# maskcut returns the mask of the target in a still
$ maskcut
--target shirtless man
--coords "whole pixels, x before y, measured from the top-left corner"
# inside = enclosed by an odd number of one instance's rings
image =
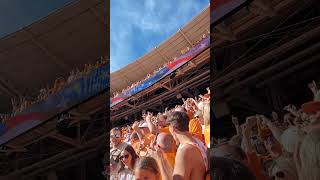
[[[188,115],[184,112],[179,112],[177,111],[170,114],[168,118],[169,128],[170,132],[175,140],[180,144],[177,150],[175,161],[175,166],[173,172],[173,180],[199,180],[204,179],[207,169],[208,171],[207,149],[205,145],[201,141],[194,138],[192,136],[189,132],[189,119]]]

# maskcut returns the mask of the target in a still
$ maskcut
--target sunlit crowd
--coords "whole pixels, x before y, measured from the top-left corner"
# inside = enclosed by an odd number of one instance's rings
[[[106,157],[105,169],[104,174],[107,179],[116,180],[129,180],[133,179],[138,180],[146,179],[155,180],[167,180],[175,178],[196,179],[209,179],[209,168],[207,150],[210,146],[210,91],[207,87],[207,93],[194,98],[183,99],[183,104],[176,105],[174,108],[167,107],[164,112],[147,112],[143,114],[140,120],[137,120],[132,124],[120,127],[115,127],[110,130],[110,152],[109,157]]]
[[[73,82],[87,75],[91,72],[106,64],[106,59],[100,56],[99,60],[97,60],[95,64],[85,64],[83,69],[82,70],[76,69],[72,70],[67,78],[61,77],[57,78],[54,82],[52,86],[47,85],[47,87],[43,87],[39,92],[37,96],[33,98],[27,97],[12,98],[11,100],[12,106],[12,112],[7,114],[2,114],[0,118],[4,123],[8,118],[9,118],[16,115],[21,112],[22,112],[29,107],[34,104],[41,101],[45,101],[50,95],[56,93],[64,88]]]
[[[130,89],[134,88],[135,87],[151,77],[157,73],[163,68],[177,59],[175,56],[173,59],[167,62],[162,66],[157,69],[153,72],[149,74],[145,75],[147,76],[141,80],[130,85],[125,88],[120,92],[113,92],[113,98],[119,97],[120,93],[124,93]],[[206,33],[202,34],[202,36],[190,47],[186,47],[186,48],[181,50],[180,53],[182,55],[188,53],[193,47],[197,45],[204,39],[209,35],[210,35],[210,31],[208,30],[207,29]]]

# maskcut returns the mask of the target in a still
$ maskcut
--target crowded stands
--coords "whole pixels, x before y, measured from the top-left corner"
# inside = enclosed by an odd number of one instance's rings
[[[283,108],[283,112],[273,112],[269,115],[256,114],[248,117],[244,120],[232,116],[230,119],[234,125],[236,133],[229,139],[215,139],[213,143],[213,148],[210,150],[211,174],[212,179],[221,179],[225,180],[238,179],[251,180],[249,179],[266,180],[320,180],[320,158],[319,154],[320,150],[320,90],[316,83],[312,82],[308,85],[314,96],[313,101],[302,104],[301,108],[299,109],[293,105],[289,105]],[[238,122],[244,122],[242,125]]]
[[[1,119],[3,123],[8,119],[22,112],[32,105],[37,103],[41,101],[45,101],[50,95],[56,93],[64,88],[73,82],[82,77],[97,69],[105,64],[106,64],[106,60],[102,57],[94,64],[85,64],[83,69],[81,70],[78,69],[72,70],[67,78],[61,77],[57,78],[54,82],[54,83],[50,88],[49,84],[47,87],[40,89],[39,93],[35,98],[19,97],[19,99],[15,98],[11,98],[12,108],[12,113],[6,114],[1,115],[0,119]]]
[[[148,79],[157,73],[162,69],[168,64],[172,63],[175,59],[176,61],[176,57],[173,58],[173,59],[167,62],[162,66],[160,67],[150,74],[147,74],[145,78],[128,86],[120,92],[114,92],[113,91],[112,98],[114,98],[118,97],[121,93],[124,93],[129,90],[140,84],[144,81]],[[189,47],[185,47],[187,48],[183,49],[180,51],[181,55],[183,55],[189,52],[192,48],[200,43],[203,39],[207,38],[210,33],[209,29],[208,31],[207,29],[206,33],[202,34],[202,36],[193,44],[192,44],[191,48]]]
[[[104,173],[107,179],[115,180],[146,179],[163,180],[176,178],[191,179],[202,179],[209,177],[208,172],[207,148],[210,148],[210,91],[207,87],[207,93],[194,98],[183,99],[183,104],[176,105],[173,109],[166,108],[165,112],[147,112],[142,115],[141,120],[137,120],[132,124],[125,126],[112,128],[110,134],[110,158],[106,157],[105,171]]]

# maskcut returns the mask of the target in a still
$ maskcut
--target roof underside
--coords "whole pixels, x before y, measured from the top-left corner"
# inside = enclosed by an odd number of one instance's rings
[[[113,91],[114,92],[120,91],[133,83],[145,78],[147,74],[152,73],[157,69],[162,66],[167,62],[175,57],[179,57],[181,50],[195,43],[206,31],[210,29],[210,10],[208,6],[207,8],[194,18],[191,21],[175,34],[150,52],[149,52],[137,60],[123,68],[111,74],[110,81],[111,95]]]
[[[80,0],[72,3],[51,14],[44,18],[5,37],[0,40],[0,103],[0,112],[8,112],[11,108],[10,98],[20,95],[24,95],[33,96],[38,94],[39,89],[46,86],[46,84],[52,85],[55,79],[61,76],[66,77],[71,70],[77,68],[81,68],[87,63],[93,63],[101,56],[105,55],[105,41],[105,34],[107,30],[107,24],[105,17],[105,5],[103,0]]]

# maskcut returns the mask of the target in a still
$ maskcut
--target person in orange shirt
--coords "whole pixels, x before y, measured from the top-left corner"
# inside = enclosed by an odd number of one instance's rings
[[[203,101],[203,107],[202,111],[204,123],[204,137],[205,143],[209,149],[210,147],[210,141],[211,143],[210,138],[210,99]]]
[[[139,125],[140,124],[136,121],[133,125],[132,128],[137,134],[139,138],[140,145],[139,147],[140,151],[140,155],[146,155],[147,151],[147,147],[148,149],[151,145],[151,142],[153,142],[156,136],[150,132],[150,131],[146,122],[143,123]]]
[[[137,154],[140,154],[140,140],[136,132],[135,132],[131,134],[130,139],[130,143],[133,148]]]
[[[190,120],[189,123],[189,131],[192,136],[197,138],[203,142],[204,142],[204,138],[202,132],[202,127],[199,120],[196,118],[194,118]]]

